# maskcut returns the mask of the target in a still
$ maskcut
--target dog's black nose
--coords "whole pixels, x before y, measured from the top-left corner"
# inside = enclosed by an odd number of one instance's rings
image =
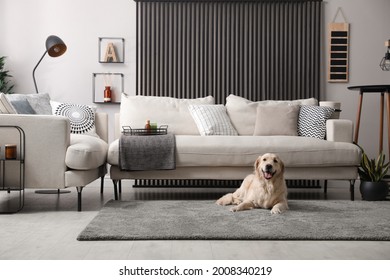
[[[265,168],[266,171],[271,171],[273,167],[271,164],[267,164]]]

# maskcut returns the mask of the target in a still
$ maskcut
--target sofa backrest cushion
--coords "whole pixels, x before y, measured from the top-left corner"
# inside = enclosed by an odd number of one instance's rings
[[[202,136],[213,135],[231,135],[235,136],[238,135],[236,131],[232,125],[228,116],[224,105],[218,104],[216,105],[189,105],[189,109],[192,116],[197,126],[199,131]]]
[[[129,126],[134,129],[144,128],[147,120],[149,120],[153,123],[157,123],[157,126],[164,125],[168,125],[168,132],[180,135],[199,135],[199,131],[189,111],[188,105],[216,104],[213,96],[208,96],[203,98],[189,99],[181,99],[169,97],[153,96],[133,96],[123,93],[122,96],[120,108],[120,127]]]
[[[298,136],[298,117],[300,109],[300,105],[258,105],[257,110],[257,114],[254,133],[255,136],[266,136],[275,135],[294,136]]]
[[[50,115],[52,114],[52,110],[50,102],[50,97],[48,93],[39,93],[37,94],[33,93],[31,94],[11,94],[7,95],[8,100],[11,102],[25,100],[29,101],[28,102],[36,113],[36,114],[43,115]]]
[[[233,125],[237,131],[239,135],[253,135],[254,133],[257,113],[257,109],[258,105],[318,105],[318,101],[314,98],[293,100],[279,100],[251,101],[245,98],[230,94],[226,99],[226,108],[231,121]]]

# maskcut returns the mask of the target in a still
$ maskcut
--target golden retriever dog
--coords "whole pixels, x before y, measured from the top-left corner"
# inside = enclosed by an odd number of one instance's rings
[[[215,202],[216,204],[225,206],[226,205],[236,205],[229,210],[233,212],[245,210],[249,210],[255,208],[262,208],[271,209],[271,214],[279,214],[288,209],[287,196],[287,189],[284,178],[284,164],[278,156],[267,152],[266,154],[259,156],[254,165],[255,170],[253,174],[248,175],[244,180],[241,185],[234,193],[230,193],[225,195]]]

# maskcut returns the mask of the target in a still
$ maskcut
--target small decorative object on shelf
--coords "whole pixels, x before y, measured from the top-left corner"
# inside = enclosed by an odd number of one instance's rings
[[[99,37],[99,62],[102,63],[124,63],[125,57],[125,53],[124,38],[116,37]]]
[[[149,132],[150,134],[151,130],[150,120],[147,120],[145,125],[145,129],[148,134]]]
[[[158,128],[156,124],[156,127],[154,128],[153,129],[152,124],[148,130],[146,127],[142,129],[134,129],[129,126],[122,126],[122,133],[125,135],[131,135],[136,136],[136,135],[140,136],[155,135],[164,135],[168,133],[168,125],[162,125],[159,127]]]
[[[104,95],[104,101],[105,103],[110,102],[111,102],[111,87],[109,86],[105,86]]]
[[[6,144],[5,147],[5,159],[9,160],[14,159],[18,158],[17,157],[17,145],[13,144]]]
[[[111,42],[107,44],[106,53],[105,52],[105,57],[104,61],[107,62],[118,62],[114,46],[115,45]]]

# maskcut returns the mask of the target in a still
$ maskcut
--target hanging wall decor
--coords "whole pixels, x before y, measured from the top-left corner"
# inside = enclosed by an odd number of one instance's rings
[[[99,63],[124,63],[125,58],[124,43],[124,38],[114,37],[99,37]]]
[[[340,7],[338,9],[335,16],[333,22],[329,24],[328,29],[328,44],[329,48],[328,61],[328,82],[348,82],[349,72],[349,64],[348,60],[349,54],[349,23],[346,22],[335,22],[335,20],[339,12],[340,12],[343,17],[345,21],[345,17]]]

